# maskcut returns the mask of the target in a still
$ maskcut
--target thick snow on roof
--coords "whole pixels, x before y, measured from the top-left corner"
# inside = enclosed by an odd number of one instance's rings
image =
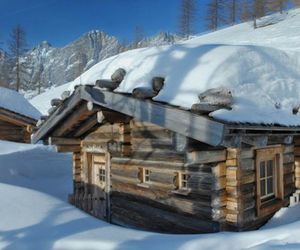
[[[232,110],[220,110],[209,114],[214,118],[226,121],[261,124],[274,124],[290,126],[295,125],[300,125],[300,115],[292,115],[292,109],[300,104],[300,10],[295,10],[286,15],[275,15],[262,19],[260,23],[276,23],[253,30],[252,23],[245,23],[205,35],[199,36],[187,41],[175,45],[132,50],[107,59],[97,64],[69,85],[71,89],[77,84],[94,84],[97,79],[109,79],[112,73],[118,68],[125,68],[127,74],[116,92],[131,93],[134,88],[144,86],[150,87],[152,77],[160,76],[165,78],[165,86],[154,100],[165,102],[188,109],[195,103],[199,102],[198,95],[208,89],[218,87],[225,87],[232,91],[234,99]]]
[[[0,108],[3,108],[25,116],[31,118],[38,119],[41,115],[41,113],[33,106],[29,103],[29,101],[24,98],[24,96],[16,91],[9,89],[1,87],[0,88]]]

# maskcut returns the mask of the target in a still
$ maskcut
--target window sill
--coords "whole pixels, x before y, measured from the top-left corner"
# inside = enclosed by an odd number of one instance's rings
[[[274,213],[280,209],[284,204],[284,201],[279,199],[274,199],[267,201],[261,204],[261,205],[257,212],[258,213],[258,217],[261,217],[273,214]]]
[[[176,190],[172,190],[171,193],[180,195],[184,196],[188,196],[190,193],[190,189],[178,189]]]
[[[149,184],[144,183],[140,183],[138,184],[137,185],[137,186],[145,188],[150,188]]]

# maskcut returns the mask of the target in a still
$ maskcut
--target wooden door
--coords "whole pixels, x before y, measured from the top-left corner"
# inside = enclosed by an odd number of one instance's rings
[[[109,217],[110,212],[109,206],[110,200],[109,202],[110,184],[110,153],[98,153],[91,155],[90,180],[91,189],[92,203],[92,209],[91,213],[95,216],[101,219],[109,221]]]

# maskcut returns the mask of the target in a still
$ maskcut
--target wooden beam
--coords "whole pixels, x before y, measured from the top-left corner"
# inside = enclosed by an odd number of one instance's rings
[[[92,129],[93,129],[98,123],[100,127],[100,123],[98,122],[97,115],[100,112],[97,112],[97,113],[93,115],[85,121],[80,125],[79,126],[76,130],[74,137],[79,137],[85,134]]]
[[[51,145],[79,145],[81,141],[80,139],[75,138],[71,138],[55,137],[49,137],[48,140],[48,144]]]
[[[56,128],[52,134],[53,136],[60,137],[65,135],[69,132],[71,132],[74,127],[78,125],[83,121],[94,113],[93,111],[89,111],[87,107],[86,103],[82,103],[79,107],[74,110],[73,113],[63,120],[62,124],[57,129]]]

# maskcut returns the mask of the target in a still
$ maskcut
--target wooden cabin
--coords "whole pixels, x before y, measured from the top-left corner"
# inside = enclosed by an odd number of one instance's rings
[[[71,96],[58,103],[55,109],[43,123],[33,137],[34,142],[42,140],[46,143],[57,145],[58,152],[73,152],[73,175],[74,189],[68,200],[77,207],[96,217],[114,224],[160,232],[177,233],[201,233],[231,230],[240,231],[259,228],[281,208],[299,200],[300,176],[300,127],[264,126],[257,124],[233,124],[217,121],[205,115],[147,99],[135,98],[134,96],[117,93],[86,85],[77,87]]]
[[[30,143],[31,139],[31,135],[33,130],[36,126],[37,121],[41,114],[38,110],[34,107],[19,93],[13,90],[1,87],[0,88],[0,140],[5,140],[17,142]]]
[[[4,109],[0,107],[0,140],[4,140],[17,142],[30,143],[31,139],[31,136],[32,132],[35,127],[37,120],[33,118],[24,116],[24,115],[16,113],[12,111]]]

